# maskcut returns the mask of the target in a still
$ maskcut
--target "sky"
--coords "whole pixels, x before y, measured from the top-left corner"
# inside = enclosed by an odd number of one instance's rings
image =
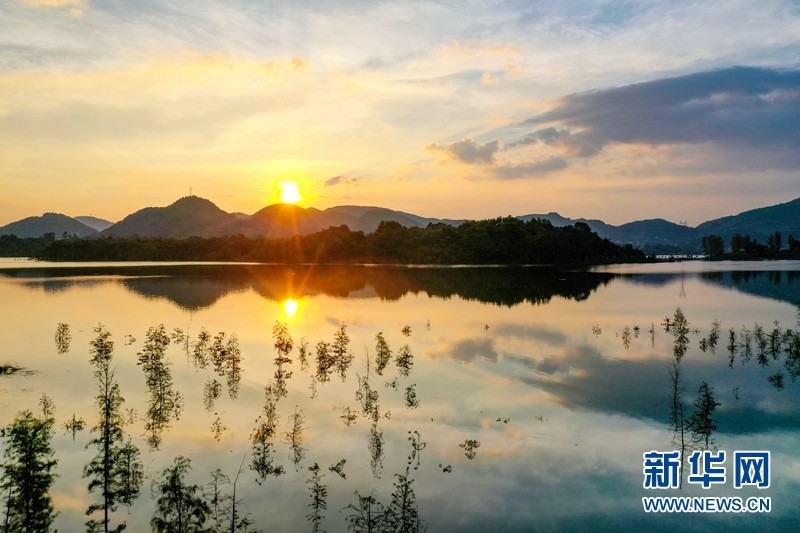
[[[0,225],[48,211],[118,220],[142,207],[167,205],[191,193],[211,200],[225,211],[251,213],[278,201],[280,182],[297,181],[306,207],[376,205],[436,218],[480,218],[554,212],[573,218],[596,218],[615,224],[655,217],[695,225],[709,219],[800,198],[800,3],[796,0],[505,1],[487,0],[435,1],[53,0],[0,0]]]

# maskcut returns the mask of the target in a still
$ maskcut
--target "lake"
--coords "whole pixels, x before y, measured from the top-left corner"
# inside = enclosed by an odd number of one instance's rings
[[[83,531],[87,506],[96,500],[81,473],[96,451],[85,446],[95,436],[97,383],[90,360],[90,344],[100,323],[114,340],[113,364],[124,402],[125,431],[140,449],[146,477],[138,499],[114,512],[112,525],[126,520],[129,531],[147,531],[156,504],[150,488],[178,455],[192,460],[187,482],[209,488],[213,469],[235,480],[239,511],[263,531],[311,531],[311,466],[320,465],[318,484],[328,490],[319,528],[331,532],[345,531],[362,495],[388,507],[398,484],[413,490],[417,514],[429,531],[673,531],[747,530],[796,531],[800,522],[797,495],[800,485],[800,384],[793,381],[786,354],[759,359],[759,340],[774,330],[799,329],[800,262],[693,262],[609,266],[586,272],[560,272],[539,267],[437,268],[175,264],[54,264],[8,259],[0,261],[0,363],[21,369],[0,377],[0,421],[6,425],[24,408],[40,413],[39,398],[45,392],[55,404],[56,433],[53,440],[58,476],[51,490],[60,531]],[[688,421],[702,382],[707,383],[715,399],[713,444],[728,455],[726,481],[706,489],[682,476],[680,489],[645,489],[643,453],[678,449],[670,423],[674,397],[673,370],[676,309],[688,319],[687,349],[680,362],[679,403]],[[181,411],[154,430],[147,417],[150,396],[139,360],[149,328],[161,326],[174,338],[165,351],[173,387],[183,400]],[[770,513],[645,513],[643,496],[770,497]],[[770,452],[770,486],[733,488],[733,453],[753,450]],[[269,467],[263,479],[253,467],[253,435],[269,415],[276,424],[267,446]],[[275,323],[285,326],[293,346],[280,370],[286,394],[276,392]],[[332,360],[329,370],[317,368],[317,348],[322,341],[353,356]],[[213,363],[214,336],[229,352],[241,351],[235,371]],[[378,333],[393,355],[380,375],[376,366]],[[68,324],[69,338],[58,346],[54,339],[59,323]],[[708,341],[715,320],[719,322],[719,340],[712,352]],[[73,434],[63,425],[74,417],[87,425]],[[300,343],[307,347],[307,365],[301,365]],[[198,343],[211,359],[195,357]],[[727,347],[733,330],[734,360]]]

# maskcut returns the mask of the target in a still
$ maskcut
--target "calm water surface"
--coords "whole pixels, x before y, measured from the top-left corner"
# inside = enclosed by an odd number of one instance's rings
[[[579,273],[560,273],[537,268],[487,268],[283,267],[251,265],[52,264],[5,260],[0,265],[0,364],[13,363],[30,371],[0,377],[0,422],[7,425],[22,408],[39,412],[38,401],[44,391],[55,401],[58,429],[54,443],[58,465],[53,494],[60,531],[82,531],[90,496],[81,470],[94,454],[88,429],[71,436],[61,426],[75,414],[92,426],[97,423],[89,344],[99,323],[112,333],[116,371],[130,422],[126,429],[140,449],[148,478],[136,503],[115,513],[133,531],[148,531],[154,504],[149,485],[178,454],[193,460],[189,481],[204,486],[216,467],[233,478],[244,460],[236,497],[263,531],[310,531],[308,467],[318,462],[329,494],[322,529],[345,532],[348,505],[357,503],[355,491],[389,504],[397,474],[405,473],[412,447],[409,436],[419,433],[419,450],[409,471],[420,515],[430,531],[673,531],[756,530],[797,531],[800,523],[797,496],[800,484],[800,383],[793,383],[781,360],[742,364],[740,355],[729,367],[728,334],[760,326],[797,328],[796,306],[800,303],[800,263],[790,262],[623,265]],[[643,452],[675,449],[669,424],[674,336],[661,325],[679,306],[690,322],[689,349],[680,365],[685,411],[690,415],[700,382],[708,382],[718,403],[714,441],[720,450],[771,450],[771,487],[734,490],[730,482],[706,490],[684,482],[683,490],[643,490]],[[141,367],[136,364],[148,327],[160,325],[189,333],[188,345],[171,344],[167,353],[175,386],[185,401],[180,419],[169,423],[156,450],[147,443],[144,427],[148,396]],[[286,325],[294,342],[287,396],[277,401],[278,425],[273,458],[286,472],[257,484],[250,466],[251,438],[265,403],[264,388],[275,372],[272,330],[276,321]],[[645,514],[642,496],[770,496],[773,510],[767,514]],[[237,335],[243,360],[239,393],[232,396],[212,366],[196,367],[189,353],[202,330]],[[354,359],[344,379],[334,372],[329,382],[315,382],[314,348],[319,341],[332,342],[339,326],[345,325]],[[392,362],[382,376],[375,373],[376,336],[381,331],[395,355],[406,344],[414,358],[408,377]],[[365,379],[377,394],[378,421],[363,413],[356,393]],[[301,458],[292,449],[287,436],[296,412],[302,412]],[[721,338],[714,353],[698,349],[715,319],[720,321]],[[67,322],[72,336],[68,353],[58,354],[54,340],[56,326]],[[204,404],[204,385],[215,378],[223,391],[210,410]],[[301,369],[297,347],[304,338],[311,349],[309,368]],[[480,443],[471,459],[460,445],[469,439]],[[777,390],[767,379],[781,370],[785,387]],[[327,468],[344,460],[344,478]],[[407,388],[415,391],[418,406],[408,406]],[[346,425],[347,408],[357,416]]]

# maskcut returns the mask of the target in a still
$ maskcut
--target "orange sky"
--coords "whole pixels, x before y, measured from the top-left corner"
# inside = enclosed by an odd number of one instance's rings
[[[250,213],[278,200],[280,181],[298,181],[307,206],[378,205],[436,218],[476,218],[556,211],[570,217],[599,218],[611,223],[658,217],[691,223],[800,197],[798,136],[785,126],[800,117],[797,59],[800,46],[800,16],[791,1],[662,2],[561,2],[556,5],[514,1],[457,5],[443,2],[286,2],[252,5],[200,1],[190,4],[75,0],[11,0],[0,7],[0,224],[48,211],[118,220],[141,207],[166,205],[191,191],[230,211]]]

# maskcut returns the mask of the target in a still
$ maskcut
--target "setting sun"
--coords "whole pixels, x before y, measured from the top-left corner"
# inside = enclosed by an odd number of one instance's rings
[[[299,302],[293,299],[286,299],[282,305],[284,311],[288,319],[294,318],[299,308]]]
[[[300,193],[298,182],[294,181],[287,181],[279,183],[280,193],[280,202],[288,204],[296,204],[302,200],[302,196]]]

